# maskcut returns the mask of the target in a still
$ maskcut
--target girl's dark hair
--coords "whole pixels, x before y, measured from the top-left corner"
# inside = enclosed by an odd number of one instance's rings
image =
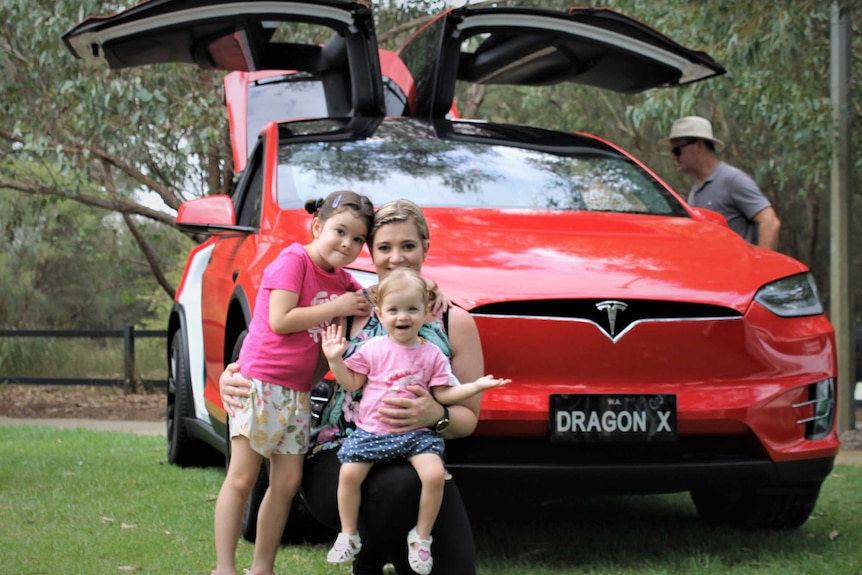
[[[332,216],[349,209],[362,218],[366,225],[366,229],[370,231],[374,215],[374,208],[370,199],[366,196],[350,191],[343,190],[330,193],[327,197],[314,200],[308,200],[305,205],[306,211],[317,218],[323,223]]]

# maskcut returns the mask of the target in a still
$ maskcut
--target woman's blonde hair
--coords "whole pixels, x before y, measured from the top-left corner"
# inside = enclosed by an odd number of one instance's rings
[[[369,249],[373,249],[373,241],[377,231],[382,227],[391,223],[398,223],[413,220],[416,226],[422,242],[424,251],[427,252],[430,238],[428,223],[420,207],[412,201],[404,199],[399,199],[387,203],[382,206],[376,211],[368,234],[367,241]]]

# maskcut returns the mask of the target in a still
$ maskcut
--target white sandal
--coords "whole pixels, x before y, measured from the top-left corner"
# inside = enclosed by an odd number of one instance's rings
[[[408,533],[407,541],[408,545],[408,561],[410,566],[413,571],[420,575],[430,575],[433,565],[433,559],[431,555],[432,536],[427,539],[421,539],[418,534],[415,527]]]
[[[342,532],[338,534],[336,541],[330,550],[327,555],[327,562],[339,564],[349,562],[358,554],[362,546],[359,534],[350,535]]]

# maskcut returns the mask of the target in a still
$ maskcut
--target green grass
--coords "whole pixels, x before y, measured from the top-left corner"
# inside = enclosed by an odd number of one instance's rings
[[[4,427],[0,442],[0,572],[20,574],[208,574],[213,566],[212,517],[214,501],[224,475],[221,469],[180,469],[166,464],[163,439],[151,436],[39,427]],[[514,520],[503,500],[497,509],[473,517],[481,575],[622,574],[643,575],[671,574],[856,575],[862,573],[862,518],[862,468],[839,466],[826,482],[814,515],[801,529],[785,532],[749,533],[699,522],[687,495],[581,498],[546,503],[536,510],[532,520]],[[285,547],[278,556],[277,571],[282,575],[348,574],[348,567],[327,565],[324,545]],[[250,565],[252,545],[240,542],[239,565]]]
[[[122,338],[0,338],[0,374],[9,376],[32,377],[114,378],[122,379],[124,375],[124,343]],[[164,338],[135,338],[135,364],[140,377],[144,379],[166,379],[167,375],[165,342]]]

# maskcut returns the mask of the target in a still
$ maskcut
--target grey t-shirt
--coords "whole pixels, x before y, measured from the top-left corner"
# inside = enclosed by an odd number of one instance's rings
[[[752,178],[743,171],[724,162],[719,162],[700,187],[693,185],[687,202],[694,207],[705,208],[719,212],[725,217],[730,228],[752,244],[758,244],[758,226],[751,220],[756,214],[771,205]]]

